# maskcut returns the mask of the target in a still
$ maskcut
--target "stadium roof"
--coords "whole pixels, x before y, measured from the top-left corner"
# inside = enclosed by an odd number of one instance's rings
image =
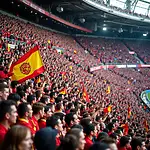
[[[82,26],[89,27],[89,24],[94,28],[96,25],[98,30],[103,28],[103,26],[109,27],[108,28],[108,29],[120,31],[118,30],[122,29],[125,31],[136,32],[150,32],[150,27],[149,23],[139,22],[138,22],[134,20],[128,19],[113,15],[114,14],[107,13],[89,5],[88,4],[83,2],[83,0],[50,0],[52,1],[46,0],[34,0],[34,2],[43,7],[54,14],[63,18],[73,23],[78,24]],[[111,5],[122,8],[122,9],[126,9],[126,2],[131,1],[131,9],[132,11],[146,15],[150,13],[149,8],[150,10],[150,0],[108,0],[104,0],[104,2],[105,3],[109,1]],[[58,11],[62,6],[63,10],[64,11]],[[94,1],[103,1],[103,0],[91,0]]]
[[[150,14],[149,8],[150,6],[150,0],[131,0],[131,11],[135,11],[133,12],[141,14],[146,15]],[[121,8],[123,9],[127,8],[126,7],[127,0],[110,0],[110,5],[116,6]],[[103,1],[106,3],[106,0]]]
[[[52,1],[46,0],[32,0],[32,1],[45,10],[57,16],[74,24],[93,30],[93,31],[92,35],[109,36],[133,38],[135,38],[143,36],[143,34],[148,34],[147,38],[149,38],[150,36],[150,23],[144,23],[146,22],[132,20],[128,18],[124,18],[105,11],[103,11],[86,3],[82,0],[50,0]],[[59,23],[52,19],[48,18],[42,14],[28,7],[28,8],[22,3],[21,2],[20,4],[18,0],[8,0],[3,2],[5,3],[4,4],[0,6],[3,10],[8,10],[14,14],[17,12],[19,15],[28,20],[34,21],[39,24],[44,25],[45,23],[47,27],[61,31],[61,30],[67,32],[65,31],[66,29],[69,33],[78,34],[85,34],[84,32],[80,32],[80,31],[73,28],[69,28],[69,27]],[[126,5],[127,1],[131,1],[131,9],[133,9],[135,5],[135,10],[139,9],[143,9],[148,12],[149,12],[149,10],[150,0],[106,0],[110,1],[110,5],[117,5],[117,7],[122,7],[122,9],[126,9],[125,3]],[[108,29],[107,32],[103,32],[104,27]],[[103,0],[91,0],[94,1],[101,1]],[[13,5],[11,6],[13,7],[8,7],[9,5]],[[12,4],[12,1],[15,2]],[[105,0],[103,1],[105,2],[107,1]]]

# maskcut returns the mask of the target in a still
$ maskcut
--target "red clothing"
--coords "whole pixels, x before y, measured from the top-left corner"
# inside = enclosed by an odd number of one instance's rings
[[[8,76],[8,75],[3,72],[5,71],[0,71],[0,78],[4,79],[9,77]]]
[[[93,141],[88,137],[86,135],[85,140],[86,141],[84,150],[89,150],[89,148],[93,145]]]
[[[6,134],[8,130],[1,124],[0,125],[0,145],[2,143]]]
[[[36,130],[35,131],[33,127],[32,126],[32,125],[29,120],[23,119],[24,118],[19,118],[17,121],[17,122],[18,125],[22,125],[30,129],[31,133],[34,134],[35,134]]]
[[[124,147],[119,147],[118,150],[128,150]]]
[[[133,147],[129,146],[125,148],[128,150],[132,150],[132,148]]]
[[[70,109],[69,109],[64,112],[67,114],[71,113],[70,112]]]
[[[56,147],[59,147],[61,143],[60,138],[56,136]]]
[[[117,143],[118,150],[127,150],[126,147],[120,147],[120,142]]]
[[[36,132],[39,130],[38,120],[33,116],[32,115],[32,119],[30,119],[32,126]]]
[[[39,128],[42,129],[40,128],[45,128],[46,126],[46,119],[40,119],[38,122]]]
[[[12,93],[16,93],[17,92],[16,88],[12,88]]]
[[[109,130],[108,135],[110,135],[114,132],[110,131]]]

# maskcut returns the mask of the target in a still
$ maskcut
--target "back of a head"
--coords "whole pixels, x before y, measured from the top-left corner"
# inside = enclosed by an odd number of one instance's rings
[[[132,149],[133,150],[137,150],[138,145],[140,148],[142,145],[142,143],[143,141],[141,137],[135,137],[131,140],[131,144],[130,142]]]
[[[101,132],[98,134],[97,141],[99,141],[103,140],[103,139],[108,137],[108,134],[105,132]]]
[[[27,102],[31,104],[32,104],[35,99],[35,95],[28,95],[27,98]]]
[[[117,150],[118,149],[116,143],[116,141],[109,137],[102,139],[101,142],[107,144],[111,150]]]
[[[10,93],[8,97],[7,98],[8,100],[12,100],[16,102],[16,103],[21,100],[21,98],[19,94],[15,93]]]
[[[79,141],[80,137],[80,134],[82,130],[78,128],[74,128],[70,130],[69,131],[67,134],[68,135],[72,134],[72,135],[76,136]]]
[[[50,128],[55,129],[55,126],[58,125],[58,121],[59,117],[55,115],[52,116],[47,118],[46,123],[47,128],[48,127],[52,127]]]
[[[125,144],[128,144],[130,139],[128,139],[130,138],[126,136],[122,136],[120,139],[120,147],[123,147],[127,145]]]
[[[91,146],[89,150],[110,150],[109,146],[108,145],[104,143],[97,142],[95,143]]]
[[[78,147],[78,141],[77,137],[71,134],[67,134],[69,135],[66,135],[64,139],[62,140],[61,144],[58,149],[59,150],[76,150]]]
[[[57,134],[57,132],[50,127],[45,127],[47,128],[43,128],[37,132],[36,133],[34,138],[34,142],[36,150],[56,150],[56,143],[55,139]]]
[[[76,124],[72,126],[71,129],[80,129],[82,131],[83,130],[83,126],[79,124]]]
[[[88,125],[84,127],[84,132],[85,132],[87,136],[91,134],[91,132],[95,130],[95,126],[91,123],[89,124]]]

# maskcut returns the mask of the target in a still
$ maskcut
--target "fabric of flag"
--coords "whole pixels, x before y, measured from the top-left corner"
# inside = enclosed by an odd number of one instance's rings
[[[132,81],[128,80],[128,84],[131,84],[131,82]]]
[[[71,66],[69,66],[69,67],[71,71],[73,67]]]
[[[63,79],[65,79],[66,75],[66,72],[60,72],[60,74],[61,74]]]
[[[128,108],[128,112],[127,117],[130,118],[131,114],[131,109],[129,105]]]
[[[147,120],[145,119],[143,123],[144,125],[144,127],[147,133],[149,130],[149,126]]]
[[[86,89],[82,83],[83,89],[83,99],[85,99],[89,104],[90,101],[89,96],[86,90]]]
[[[14,81],[19,81],[17,82],[21,83],[27,80],[37,76],[44,72],[44,67],[41,56],[40,57],[40,53],[38,47],[39,46],[35,46],[35,47],[31,49],[16,62],[11,65],[10,69],[10,73],[14,74],[11,76],[11,80]]]
[[[66,88],[63,88],[59,93],[64,95],[68,93],[67,92]]]
[[[103,112],[104,110],[104,113],[108,113],[112,111],[112,105],[107,106],[109,107],[104,108]]]
[[[110,94],[111,90],[110,86],[108,86],[106,92],[106,94]]]
[[[78,51],[74,50],[74,54],[77,54],[77,52]]]
[[[8,45],[7,43],[7,51],[10,52],[10,48],[11,48],[9,43]]]
[[[36,79],[38,80],[34,81],[37,83],[41,83],[41,81],[40,77]]]
[[[129,128],[128,123],[124,123],[126,124],[122,124],[121,126],[124,130],[123,131],[124,136],[128,135]]]

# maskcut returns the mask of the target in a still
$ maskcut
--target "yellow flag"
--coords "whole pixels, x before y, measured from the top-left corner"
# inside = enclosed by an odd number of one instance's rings
[[[110,86],[108,86],[106,92],[108,94],[110,94],[111,90]]]

